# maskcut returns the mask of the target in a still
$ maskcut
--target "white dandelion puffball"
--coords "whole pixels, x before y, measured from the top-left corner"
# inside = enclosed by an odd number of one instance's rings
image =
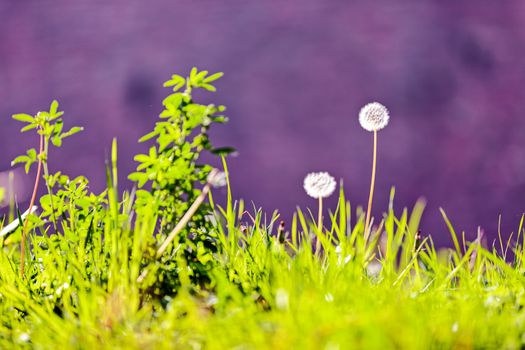
[[[361,108],[359,115],[359,121],[362,127],[366,130],[371,132],[380,130],[387,126],[389,119],[389,113],[387,108],[383,105],[377,102],[373,102],[368,104]]]
[[[318,172],[316,173],[310,173],[305,177],[304,182],[304,188],[308,195],[314,198],[325,198],[330,196],[334,191],[336,187],[336,182],[334,178],[330,174],[326,172]]]
[[[227,182],[226,176],[225,172],[220,171],[217,169],[213,169],[209,174],[207,180],[209,184],[211,184],[212,187],[217,188],[226,186]]]

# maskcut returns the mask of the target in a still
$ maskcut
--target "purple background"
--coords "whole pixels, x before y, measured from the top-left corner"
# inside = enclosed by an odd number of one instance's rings
[[[411,206],[420,195],[429,201],[422,229],[440,243],[450,242],[438,210],[443,205],[458,230],[465,230],[472,239],[479,224],[494,238],[499,214],[503,214],[503,233],[516,230],[525,205],[525,1],[415,1],[411,2],[369,1],[201,1],[42,1],[1,0],[0,11],[0,172],[9,169],[10,160],[38,142],[32,134],[18,135],[19,124],[9,118],[12,113],[33,113],[46,108],[54,97],[59,100],[65,113],[65,126],[82,125],[86,131],[66,141],[61,151],[51,150],[50,170],[62,169],[70,175],[86,174],[92,181],[92,190],[99,191],[104,183],[104,159],[114,135],[119,139],[120,170],[123,175],[135,168],[131,156],[146,149],[135,141],[153,127],[167,91],[160,86],[173,73],[186,74],[192,66],[226,73],[218,83],[218,93],[204,96],[205,101],[226,104],[231,123],[214,129],[214,144],[238,147],[239,157],[229,159],[235,197],[255,202],[269,212],[278,209],[288,218],[296,205],[315,207],[316,202],[304,194],[301,181],[308,171],[326,170],[343,180],[353,206],[366,203],[370,176],[372,135],[360,128],[357,117],[360,107],[369,101],[379,100],[391,110],[391,123],[379,136],[379,162],[375,208],[376,216],[386,209],[390,185],[397,185],[397,207]],[[32,181],[33,174],[19,177],[19,181]]]

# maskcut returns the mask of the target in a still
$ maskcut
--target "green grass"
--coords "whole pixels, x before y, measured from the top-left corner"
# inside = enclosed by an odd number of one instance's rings
[[[175,91],[186,84],[185,92],[172,94],[165,100],[166,118],[146,138],[158,136],[157,147],[136,158],[141,164],[132,178],[147,189],[119,192],[116,141],[106,170],[107,188],[101,194],[90,193],[87,179],[49,173],[47,159],[49,141],[58,146],[71,132],[63,133],[58,103],[53,102],[49,111],[34,115],[19,114],[14,118],[30,124],[23,129],[37,129],[42,147],[17,158],[29,170],[33,162],[43,166],[47,193],[37,200],[41,212],[28,215],[24,221],[12,203],[8,218],[0,219],[0,229],[13,219],[19,222],[19,227],[0,236],[0,348],[73,349],[154,349],[161,348],[208,349],[520,349],[525,347],[525,259],[523,218],[513,241],[501,242],[498,249],[484,247],[479,239],[469,243],[457,235],[444,212],[443,216],[453,249],[436,249],[431,237],[419,237],[418,226],[426,203],[418,201],[413,208],[394,211],[394,190],[390,196],[390,203],[382,217],[376,217],[370,236],[365,228],[365,211],[358,206],[355,210],[345,198],[344,189],[339,187],[339,203],[326,216],[321,230],[312,212],[298,209],[284,231],[277,213],[268,216],[259,209],[247,210],[243,201],[235,201],[228,181],[226,203],[215,203],[212,192],[164,252],[158,250],[191,205],[187,199],[198,200],[211,167],[195,164],[201,149],[213,150],[207,139],[207,128],[212,120],[224,122],[226,118],[212,115],[225,107],[196,105],[191,98],[191,88],[215,89],[210,83],[220,77],[193,70],[187,79],[175,75],[165,84]],[[191,135],[200,128],[200,133],[192,142]],[[322,248],[316,253],[317,239]]]
[[[341,189],[339,204],[322,233],[317,232],[315,221],[298,211],[294,217],[287,239],[282,243],[275,237],[277,217],[266,220],[260,210],[246,216],[241,202],[233,203],[230,197],[224,208],[215,207],[216,222],[215,231],[219,248],[213,255],[213,263],[208,272],[211,281],[201,286],[191,282],[191,271],[179,252],[186,247],[178,245],[169,254],[177,262],[180,282],[170,294],[151,293],[148,287],[155,284],[155,267],[141,264],[142,256],[148,249],[143,245],[154,232],[152,213],[138,216],[133,229],[123,229],[123,223],[131,216],[132,198],[109,196],[110,203],[104,229],[84,236],[66,230],[61,234],[31,236],[32,252],[28,264],[28,274],[23,279],[18,275],[19,253],[15,246],[4,245],[0,258],[0,296],[1,304],[0,347],[55,348],[160,348],[165,346],[195,349],[258,348],[287,349],[291,348],[336,349],[520,348],[525,341],[524,285],[522,244],[516,247],[516,260],[509,264],[495,252],[484,249],[476,242],[451,250],[436,251],[430,239],[417,243],[414,238],[423,205],[419,202],[410,215],[405,209],[397,218],[391,209],[384,215],[382,237],[372,236],[369,242],[364,242],[364,213],[350,217],[351,209]],[[322,238],[323,253],[316,255],[312,250],[312,238],[315,233]],[[152,269],[142,283],[136,282],[140,272]],[[382,264],[382,269],[366,268],[372,264]],[[248,217],[251,224],[240,226]]]

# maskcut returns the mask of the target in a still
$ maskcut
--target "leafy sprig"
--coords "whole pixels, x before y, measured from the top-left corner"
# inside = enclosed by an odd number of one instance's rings
[[[134,159],[139,163],[136,171],[129,175],[129,179],[136,182],[139,188],[137,195],[136,210],[139,217],[153,208],[158,215],[159,228],[160,234],[158,238],[163,239],[181,219],[191,204],[202,193],[199,185],[204,183],[213,166],[199,161],[203,151],[223,156],[235,150],[230,147],[214,148],[210,142],[208,132],[213,124],[225,123],[229,120],[223,113],[226,108],[221,105],[199,103],[194,100],[193,91],[197,89],[216,91],[214,84],[224,73],[211,74],[207,71],[199,71],[194,67],[187,78],[175,74],[163,85],[172,89],[172,93],[167,96],[162,102],[164,109],[159,116],[159,120],[152,131],[140,138],[139,142],[154,140],[155,144],[149,148],[147,153],[135,155]],[[212,252],[217,250],[215,238],[209,222],[205,218],[210,209],[208,205],[202,205],[194,214],[185,229],[177,238],[173,246],[183,245],[185,249],[178,252],[178,262],[169,257],[163,258],[160,280],[168,281],[172,279],[173,271],[179,271],[182,258],[190,268],[191,278],[204,283],[208,278],[207,273],[212,263]]]
[[[18,114],[14,114],[11,118],[27,124],[21,129],[21,132],[25,132],[30,130],[37,129],[37,134],[44,136],[44,150],[45,152],[37,154],[37,151],[33,148],[29,149],[25,155],[21,155],[15,158],[11,163],[12,166],[20,163],[24,164],[25,171],[28,173],[32,164],[34,164],[40,157],[44,163],[47,161],[47,145],[51,142],[55,147],[61,147],[63,139],[64,139],[77,133],[83,130],[83,128],[77,126],[73,127],[67,131],[63,131],[63,120],[60,116],[64,115],[62,111],[58,111],[59,104],[55,99],[50,106],[49,111],[42,111],[33,116],[24,113]]]
[[[24,113],[12,115],[13,119],[27,124],[20,130],[23,132],[36,129],[40,141],[38,153],[34,148],[28,150],[25,155],[18,156],[12,162],[12,166],[23,162],[26,173],[28,173],[33,163],[38,162],[37,173],[29,207],[31,209],[35,203],[42,169],[44,170],[44,177],[50,201],[51,213],[52,220],[55,230],[57,229],[57,214],[56,207],[53,202],[52,184],[50,185],[50,177],[47,161],[50,141],[56,147],[62,146],[62,140],[84,129],[80,127],[74,127],[64,133],[63,128],[63,122],[62,118],[63,112],[58,110],[59,104],[55,99],[50,106],[49,111],[39,112],[33,116]],[[40,221],[36,216],[28,215],[23,226],[21,246],[21,257],[20,272],[22,277],[24,276],[25,260],[25,249],[26,237],[28,229],[28,223],[32,221],[36,222]]]

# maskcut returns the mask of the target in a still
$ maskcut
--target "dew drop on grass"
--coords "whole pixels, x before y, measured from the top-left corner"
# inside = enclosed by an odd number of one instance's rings
[[[19,341],[25,343],[29,342],[30,338],[29,334],[25,333],[21,333],[18,338]]]
[[[289,306],[289,298],[288,294],[286,290],[282,288],[279,288],[276,292],[275,300],[277,308],[281,310],[287,310]]]
[[[329,302],[330,303],[334,301],[334,298],[332,294],[331,293],[327,293],[325,296],[326,303],[327,302]]]

